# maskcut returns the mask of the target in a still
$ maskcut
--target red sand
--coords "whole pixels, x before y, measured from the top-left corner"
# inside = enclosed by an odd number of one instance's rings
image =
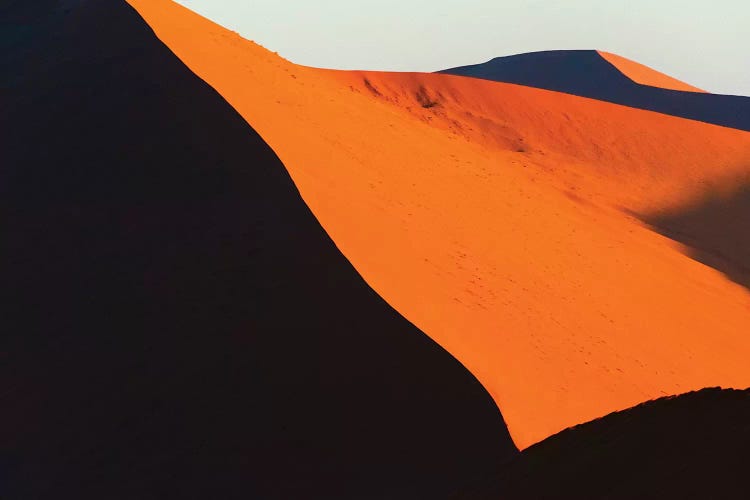
[[[618,55],[602,51],[598,51],[601,56],[613,65],[626,76],[635,82],[644,85],[668,89],[693,92],[706,93],[706,91],[690,85],[646,66]]]
[[[522,449],[562,429],[658,397],[710,386],[750,387],[750,292],[685,255],[678,244],[649,230],[626,212],[659,210],[692,202],[710,188],[732,190],[750,174],[750,134],[743,132],[553,92],[450,75],[330,71],[297,66],[168,0],[130,0],[160,37],[194,72],[207,81],[236,108],[278,153],[307,203],[336,243],[370,285],[394,307],[454,355],[473,372],[497,401],[516,442]]]

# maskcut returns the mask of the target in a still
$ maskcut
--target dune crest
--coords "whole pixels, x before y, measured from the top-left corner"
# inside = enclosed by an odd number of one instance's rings
[[[750,133],[554,92],[451,75],[330,71],[295,65],[168,0],[129,0],[156,32],[187,66],[216,89],[259,132],[281,158],[305,200],[330,236],[369,284],[395,308],[454,355],[478,377],[500,407],[516,444],[523,449],[565,428],[656,398],[711,386],[744,388],[750,385],[750,292],[685,255],[678,244],[652,231],[630,214],[688,203],[713,186],[733,185],[750,171]]]

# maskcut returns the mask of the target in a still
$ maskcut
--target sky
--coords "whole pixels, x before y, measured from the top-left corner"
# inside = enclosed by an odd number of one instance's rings
[[[611,52],[632,59],[710,92],[750,96],[750,0],[371,0],[176,0],[189,8],[298,64],[328,68],[397,71],[432,71],[487,61],[494,57],[541,50],[564,49],[596,49]]]

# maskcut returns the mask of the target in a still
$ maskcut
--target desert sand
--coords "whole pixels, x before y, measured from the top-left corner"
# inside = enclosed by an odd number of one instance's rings
[[[198,76],[210,84],[253,126],[281,158],[303,198],[335,243],[374,290],[475,374],[500,407],[516,445],[523,449],[561,430],[655,398],[711,386],[744,388],[750,385],[750,293],[718,271],[691,258],[687,248],[651,230],[639,217],[691,205],[711,193],[732,193],[743,187],[750,174],[750,133],[545,90],[441,74],[329,71],[296,65],[168,0],[129,0],[161,39]]]

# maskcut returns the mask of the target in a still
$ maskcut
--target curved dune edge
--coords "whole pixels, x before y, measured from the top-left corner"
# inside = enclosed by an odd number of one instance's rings
[[[688,84],[637,62],[615,54],[603,51],[597,51],[600,56],[609,62],[630,79],[637,83],[650,86],[673,90],[703,93],[708,93],[706,91]]]
[[[380,295],[467,366],[486,387],[500,407],[516,444],[522,449],[565,428],[655,398],[710,386],[741,387],[750,386],[750,341],[744,333],[750,326],[750,293],[684,255],[680,247],[613,207],[639,212],[683,204],[712,186],[728,190],[748,175],[749,133],[553,92],[448,75],[330,71],[297,66],[168,0],[130,0],[156,33],[194,72],[211,84],[252,124],[283,160],[308,205],[341,250]]]

